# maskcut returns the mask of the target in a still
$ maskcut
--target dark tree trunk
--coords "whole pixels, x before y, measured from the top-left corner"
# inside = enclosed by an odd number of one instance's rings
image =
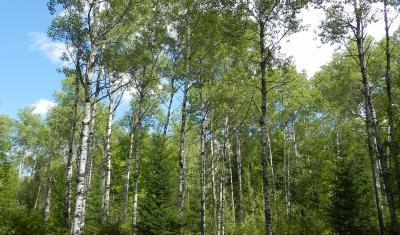
[[[205,170],[206,148],[206,111],[205,109],[203,89],[200,90],[201,94],[200,94],[203,105],[202,109],[201,126],[200,136],[201,140],[200,153],[200,185],[201,197],[200,202],[201,206],[200,211],[200,235],[204,235],[206,231],[205,229],[206,225],[206,185]]]
[[[179,149],[180,147],[179,166],[179,176],[178,199],[178,212],[180,217],[181,223],[183,219],[183,212],[185,200],[186,186],[186,150],[185,143],[186,133],[187,105],[188,94],[189,84],[188,77],[189,73],[190,51],[190,43],[189,45],[190,37],[190,31],[188,28],[186,33],[185,58],[185,69],[186,77],[184,82],[183,95],[182,107],[181,112],[181,119],[180,138]]]
[[[390,175],[387,165],[387,156],[385,153],[382,143],[378,121],[376,116],[375,111],[373,104],[372,94],[370,89],[368,76],[366,56],[365,41],[365,37],[364,33],[365,29],[362,20],[362,16],[359,12],[361,6],[359,6],[357,0],[353,0],[354,13],[356,17],[355,40],[356,38],[358,62],[360,66],[360,70],[362,78],[363,92],[365,105],[366,125],[368,138],[376,138],[376,144],[378,156],[381,164],[382,170],[382,175],[389,212],[391,223],[391,230],[393,234],[399,234],[395,203],[393,195],[392,186]]]
[[[387,166],[387,161],[385,152],[382,144],[379,127],[373,104],[369,83],[366,60],[365,55],[366,52],[364,46],[364,35],[362,35],[362,25],[360,17],[357,17],[357,31],[356,38],[358,54],[358,58],[360,66],[360,70],[362,77],[363,90],[365,105],[366,124],[367,128],[367,134],[371,139],[375,137],[376,141],[377,150],[380,161],[382,168],[382,177],[384,182],[386,198],[387,200],[391,222],[391,230],[393,234],[398,234],[398,227],[395,203],[393,195],[390,177]],[[358,5],[355,5],[356,10]]]
[[[171,113],[172,106],[173,100],[175,93],[175,91],[174,78],[171,78],[170,84],[170,88],[171,90],[169,96],[169,101],[167,109],[166,122],[164,124],[163,130],[163,134],[164,138],[166,137],[168,129]]]
[[[229,122],[228,115],[225,120],[224,135],[223,151],[222,158],[221,174],[220,179],[220,192],[219,205],[218,226],[218,235],[224,235],[225,233],[224,213],[225,203],[225,179],[226,161],[228,149],[227,144],[228,146],[228,134],[229,136],[228,129],[228,120]]]
[[[264,204],[265,221],[266,229],[266,234],[272,235],[272,224],[271,207],[270,196],[269,181],[268,158],[268,143],[267,122],[268,118],[267,113],[267,100],[266,63],[268,56],[265,50],[265,46],[264,42],[265,38],[264,29],[264,24],[260,22],[260,30],[259,34],[260,42],[260,59],[261,81],[261,118],[260,122],[261,134],[262,160],[263,172],[263,178]]]
[[[395,124],[394,126],[393,102],[391,82],[391,61],[390,38],[389,31],[388,14],[387,16],[388,11],[387,6],[388,8],[388,0],[384,0],[384,11],[385,33],[385,47],[386,65],[385,76],[387,99],[387,106],[388,126],[390,139],[389,143],[390,149],[390,153],[393,159],[394,163],[394,167],[396,176],[396,181],[398,190],[400,193],[400,166],[398,152],[398,141],[397,143]]]
[[[140,156],[141,134],[144,115],[144,113],[142,110],[142,104],[144,98],[142,94],[138,102],[138,111],[137,134],[136,138],[135,157],[134,172],[133,179],[134,183],[133,188],[133,196],[132,229],[132,234],[136,234],[137,233],[138,211],[138,204],[139,182],[139,170]]]

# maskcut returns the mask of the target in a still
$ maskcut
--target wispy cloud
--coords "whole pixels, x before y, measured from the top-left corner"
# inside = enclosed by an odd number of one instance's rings
[[[132,86],[127,88],[126,88],[122,96],[122,98],[121,102],[124,104],[129,104],[131,102],[135,95],[137,95],[138,92],[136,88]]]
[[[60,42],[55,42],[50,39],[45,33],[41,32],[31,32],[27,34],[30,37],[31,41],[30,50],[33,51],[40,51],[53,63],[57,64],[61,62],[61,57],[66,50],[66,45]]]
[[[303,25],[309,26],[307,30],[304,30],[290,36],[287,41],[283,41],[281,44],[283,53],[292,56],[296,65],[299,70],[305,70],[309,76],[313,76],[321,68],[319,67],[327,63],[331,60],[337,46],[338,45],[322,44],[317,36],[317,33],[320,29],[320,23],[325,17],[324,11],[313,8],[302,9],[299,16],[303,21]],[[384,36],[384,25],[382,13],[382,4],[373,4],[372,9],[377,12],[378,21],[368,25],[367,30],[368,35],[372,36],[377,40],[381,40]],[[399,27],[400,23],[400,17],[394,20],[391,29],[391,33]],[[390,9],[390,18],[395,18],[396,13],[395,9]]]
[[[34,114],[39,114],[43,116],[46,115],[48,111],[52,108],[56,106],[56,103],[53,102],[49,100],[44,99],[40,99],[40,100],[33,104],[32,107],[34,108],[33,111]]]

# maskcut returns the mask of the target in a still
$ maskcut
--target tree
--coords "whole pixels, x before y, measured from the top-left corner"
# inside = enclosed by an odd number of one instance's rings
[[[263,168],[263,181],[265,208],[265,214],[266,234],[272,234],[272,223],[271,208],[268,169],[268,141],[267,125],[268,121],[267,106],[267,95],[269,88],[267,88],[268,71],[272,68],[275,54],[280,41],[288,35],[296,31],[298,26],[298,23],[296,19],[296,13],[301,5],[294,2],[287,4],[280,1],[256,1],[254,5],[247,1],[241,1],[242,5],[248,17],[252,17],[256,25],[254,34],[259,44],[258,49],[259,55],[259,66],[261,85],[261,116],[260,121],[262,154],[261,152]]]
[[[367,55],[370,43],[366,37],[366,28],[368,23],[372,21],[374,16],[371,12],[371,6],[369,1],[354,1],[348,5],[351,9],[348,13],[344,8],[345,5],[335,4],[326,9],[327,15],[327,20],[323,24],[323,31],[322,35],[326,40],[334,42],[340,42],[350,35],[356,46],[355,52],[350,47],[348,50],[350,54],[358,63],[361,75],[363,87],[364,104],[366,123],[368,144],[372,146],[375,139],[378,154],[382,168],[382,176],[384,180],[386,197],[390,212],[391,224],[391,231],[395,234],[399,233],[398,226],[395,203],[393,195],[389,170],[386,163],[387,159],[386,153],[384,152],[380,129],[374,106],[369,80],[367,60]]]

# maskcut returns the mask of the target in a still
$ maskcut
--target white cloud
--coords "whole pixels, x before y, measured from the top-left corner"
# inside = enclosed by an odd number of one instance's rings
[[[53,102],[49,100],[43,99],[41,99],[32,105],[34,109],[33,112],[35,114],[45,115],[50,109],[56,106],[56,103]]]
[[[59,18],[60,17],[62,17],[67,15],[68,14],[68,10],[66,9],[64,9],[62,10],[58,13]]]
[[[123,93],[121,102],[125,104],[129,104],[137,93],[137,89],[135,87],[131,86],[127,88],[126,88]]]
[[[303,25],[310,26],[305,30],[297,33],[290,36],[287,41],[281,42],[282,50],[284,54],[293,56],[296,65],[299,70],[305,70],[309,76],[312,76],[315,72],[319,70],[320,66],[327,63],[331,58],[334,51],[334,47],[329,45],[322,45],[318,38],[316,40],[316,31],[320,22],[323,18],[324,14],[322,11],[314,9],[305,9],[307,10],[302,10],[299,16],[303,21]]]
[[[310,26],[305,30],[289,36],[288,40],[281,43],[282,52],[286,55],[292,55],[298,70],[305,70],[309,76],[313,76],[320,68],[323,65],[330,61],[337,45],[322,44],[317,36],[317,32],[319,28],[320,23],[324,18],[324,11],[310,8],[308,9],[303,9],[299,15],[299,16],[303,21],[303,25]],[[377,22],[369,25],[366,32],[377,40],[384,38],[384,27],[383,20],[381,19]],[[392,34],[400,24],[400,17],[394,21],[391,27]],[[379,11],[381,4],[375,4],[374,8]]]
[[[368,26],[367,31],[367,32],[377,40],[382,40],[385,36],[384,24],[383,13],[383,4],[381,3],[376,3],[374,4],[373,4],[376,11],[377,11],[378,17],[378,21],[373,23]],[[395,30],[399,27],[400,23],[400,17],[396,18],[397,14],[398,14],[396,9],[388,7],[388,15],[389,21],[392,21],[392,24],[390,28],[390,34],[393,34]]]
[[[173,39],[177,40],[178,36],[177,30],[176,29],[173,24],[168,24],[167,26],[167,30],[168,36],[172,38]]]
[[[50,39],[45,33],[39,32],[31,32],[27,34],[31,39],[32,40],[32,44],[30,46],[30,50],[33,51],[40,51],[44,53],[45,55],[51,62],[56,64],[61,62],[60,58],[66,50],[66,45],[60,42],[55,42]]]
[[[134,85],[131,83],[123,88],[123,93],[121,101],[124,104],[129,104],[131,101],[133,97],[133,95],[137,93],[137,90],[136,90]],[[132,82],[130,74],[126,73],[123,73],[119,74],[118,82],[116,82],[120,85],[128,84],[128,83]]]
[[[121,102],[124,104],[129,104],[133,97],[133,96],[132,92],[129,91],[125,91],[122,96]]]

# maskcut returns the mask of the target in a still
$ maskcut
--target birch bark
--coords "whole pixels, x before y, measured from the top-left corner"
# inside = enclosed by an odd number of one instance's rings
[[[140,153],[141,135],[143,118],[142,107],[143,98],[142,95],[139,99],[138,106],[138,113],[137,128],[137,132],[135,152],[134,174],[133,181],[134,179],[133,192],[133,201],[132,230],[132,234],[136,234],[137,233],[138,211],[138,203],[139,181],[139,173]]]
[[[73,167],[74,157],[73,155],[75,138],[76,126],[77,122],[78,104],[80,85],[79,78],[77,77],[75,82],[74,101],[72,109],[71,128],[69,133],[68,142],[68,149],[67,162],[66,169],[67,167],[66,182],[66,191],[65,193],[63,213],[65,227],[70,228],[71,205],[72,189],[72,183]]]
[[[115,101],[111,91],[109,95],[110,102],[108,112],[107,132],[106,135],[106,144],[105,165],[105,172],[104,177],[105,175],[104,183],[104,187],[103,208],[103,224],[107,224],[108,223],[109,211],[110,197],[111,181],[111,142],[112,128],[115,106]]]
[[[183,211],[185,199],[186,185],[186,152],[185,148],[186,128],[187,110],[186,110],[188,94],[188,88],[189,90],[188,83],[189,68],[190,54],[190,43],[189,45],[190,37],[190,31],[188,28],[186,34],[185,57],[185,69],[186,77],[184,82],[183,97],[181,113],[180,141],[179,148],[180,148],[179,167],[179,175],[178,198],[178,211],[181,221],[183,218]]]
[[[229,136],[228,129],[228,122],[229,120],[227,115],[225,119],[224,136],[223,150],[222,159],[221,173],[220,180],[220,191],[219,206],[218,227],[218,235],[224,235],[225,233],[224,215],[225,201],[225,178],[226,162],[228,151],[228,134]]]
[[[238,221],[241,222],[243,218],[243,198],[242,179],[242,156],[241,151],[240,138],[238,132],[235,133],[237,152],[237,165],[238,183],[239,202],[238,209]]]

